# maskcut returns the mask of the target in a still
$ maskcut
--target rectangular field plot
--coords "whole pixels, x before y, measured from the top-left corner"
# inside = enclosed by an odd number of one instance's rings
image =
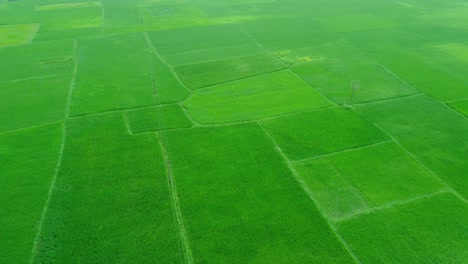
[[[128,121],[130,129],[132,133],[141,133],[145,132],[162,130],[166,129],[183,128],[187,128],[193,125],[184,112],[182,108],[178,105],[168,105],[164,106],[138,109],[125,112],[126,117]]]
[[[468,153],[468,124],[466,118],[447,106],[423,95],[396,100],[359,106],[358,105],[357,110],[397,140],[402,146],[416,157],[423,164],[454,189],[466,198],[468,195],[468,181],[466,181],[467,164],[466,161],[466,153]]]
[[[218,85],[211,87],[195,90],[192,97],[183,104],[195,121],[203,124],[222,123],[251,120],[310,109],[325,107],[333,104],[317,92],[305,82],[288,70],[285,70]]]
[[[19,24],[17,25],[0,25],[0,47],[16,45],[29,43],[33,38],[35,34],[39,28],[39,24]]]
[[[245,57],[235,58],[224,60],[205,62],[195,64],[181,65],[174,68],[180,78],[189,88],[194,89],[200,88],[225,82],[232,81],[261,74],[280,70],[287,67],[278,59],[266,53],[265,54],[255,55]]]
[[[0,169],[1,173],[0,182],[0,206],[1,210],[0,219],[0,263],[29,263],[41,217],[41,213],[46,202],[50,184],[54,176],[59,156],[59,152],[62,135],[61,124],[54,124],[24,130],[0,134]]]
[[[154,134],[131,136],[127,134],[122,115],[116,113],[85,118],[78,118],[67,122],[66,144],[60,169],[39,240],[33,263],[64,263],[72,260],[78,263],[115,263],[128,258],[137,263],[176,263],[179,259],[176,230],[170,201],[165,169],[159,144]]]
[[[361,55],[356,56],[305,64],[293,68],[292,70],[301,76],[314,87],[337,104],[347,104],[367,102],[409,95],[418,93],[418,91],[404,83],[384,68]],[[357,81],[361,85],[353,92],[352,81]]]
[[[467,64],[468,64],[468,44],[456,43],[453,43],[444,45],[438,46],[435,47],[435,48],[442,51],[455,58],[462,61]]]
[[[173,170],[186,227],[195,263],[352,263],[353,261],[329,227],[312,202],[294,179],[280,155],[275,152],[273,145],[259,126],[251,124],[245,125],[190,129],[167,132]]]
[[[339,40],[339,36],[323,28],[316,20],[302,18],[298,19],[290,18],[288,19],[269,19],[241,24],[241,27],[253,38],[268,51],[273,52],[284,50],[303,48],[317,45],[335,43]],[[269,28],[271,30],[265,30],[265,28]]]
[[[367,30],[374,30],[378,29],[396,27],[400,25],[397,22],[384,17],[368,14],[362,13],[364,14],[353,14],[336,16],[332,16],[316,17],[317,20],[328,28],[336,32],[345,32]]]
[[[0,49],[0,57],[2,58],[0,61],[0,82],[10,81],[23,79],[43,77],[45,76],[56,75],[71,74],[73,71],[74,59],[74,46],[72,40],[65,40],[61,41],[56,41],[37,43],[26,45],[6,47]]]
[[[385,205],[390,203],[409,199],[434,192],[445,188],[444,184],[410,157],[406,152],[393,142],[389,142],[381,144],[339,153],[321,158],[314,159],[296,164],[296,168],[299,173],[313,193],[320,206],[331,219],[338,220],[366,210],[373,207]]]
[[[294,160],[298,160],[325,154],[343,150],[372,144],[388,140],[387,136],[372,124],[357,114],[354,110],[339,108],[312,111],[305,113],[271,119],[262,121],[263,126],[269,131],[281,148],[290,159]]]
[[[412,58],[403,52],[395,51],[396,52],[391,52],[372,54],[371,56],[388,69],[397,75],[405,81],[417,89],[425,94],[440,100],[445,101],[455,100],[460,98],[464,98],[468,96],[468,92],[465,83],[432,67],[425,62]]]
[[[198,63],[206,61],[212,61],[257,54],[265,52],[261,48],[237,27],[230,25],[213,25],[211,26],[197,27],[186,29],[178,29],[167,31],[158,31],[148,33],[151,41],[157,50],[165,59],[170,65],[178,65]]]
[[[447,192],[416,201],[367,214],[338,224],[338,231],[363,263],[462,263],[466,261],[468,240],[466,234],[466,221],[468,214],[468,208],[466,204],[451,193]]]
[[[67,99],[69,94],[71,79],[71,75],[64,75],[64,76],[35,79],[1,84],[0,93],[0,128],[0,132],[10,130],[57,121],[65,118],[65,114],[67,105]]]
[[[111,110],[153,105],[156,101],[154,94],[153,79],[153,68],[149,53],[145,47],[145,41],[142,35],[125,35],[121,36],[117,36],[93,39],[86,39],[78,41],[78,68],[75,87],[73,93],[71,112],[74,116]]]

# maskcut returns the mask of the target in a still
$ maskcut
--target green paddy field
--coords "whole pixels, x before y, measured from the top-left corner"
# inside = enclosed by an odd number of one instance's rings
[[[369,263],[468,263],[468,0],[98,0],[0,0],[0,264],[43,263],[266,263]]]

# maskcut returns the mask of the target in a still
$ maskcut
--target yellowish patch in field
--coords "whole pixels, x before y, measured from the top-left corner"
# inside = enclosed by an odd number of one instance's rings
[[[39,28],[41,24],[16,24],[12,25],[0,25],[0,47],[16,45],[25,44],[30,42],[35,35]]]
[[[58,4],[40,5],[36,6],[35,10],[37,11],[56,10],[64,9],[81,8],[92,7],[101,6],[101,2],[80,2],[78,3],[68,3]]]

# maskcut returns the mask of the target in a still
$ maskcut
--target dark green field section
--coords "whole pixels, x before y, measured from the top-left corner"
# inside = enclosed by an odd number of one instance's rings
[[[316,91],[296,75],[289,70],[285,70],[244,79],[196,90],[193,93],[191,98],[184,102],[184,106],[196,122],[204,124],[224,123],[250,120],[305,110],[330,106],[333,104]]]
[[[314,63],[304,64],[293,68],[293,71],[298,74],[323,94],[338,104],[348,104],[373,101],[403,96],[418,93],[418,91],[404,83],[400,79],[384,68],[370,60],[364,56],[353,56],[343,58]],[[353,80],[359,80],[360,86],[351,99],[352,89],[351,84]]]
[[[321,207],[331,219],[339,220],[368,210],[372,208],[410,199],[440,190],[445,187],[443,183],[420,165],[400,147],[392,142],[386,142],[381,144],[339,153],[298,163],[295,167],[308,186],[313,192],[315,198]]]
[[[358,111],[363,114],[389,134],[418,159],[423,164],[464,197],[468,197],[468,181],[466,181],[466,153],[468,153],[468,123],[465,117],[443,104],[425,96],[416,96],[398,100],[359,106]]]
[[[274,146],[259,126],[251,124],[208,128],[198,128],[182,131],[169,131],[167,135],[174,175],[178,190],[181,207],[194,257],[194,263],[305,263],[309,262],[324,263],[352,263],[353,261],[318,211],[297,183],[281,157],[274,150]]]
[[[48,192],[55,173],[59,156],[60,142],[62,135],[62,124],[55,124],[0,134],[0,169],[1,173],[0,180],[0,206],[2,212],[0,216],[0,263],[29,263],[40,221],[43,208],[48,196]]]
[[[0,76],[0,84],[3,82],[34,78],[38,78],[53,75],[59,75],[70,74],[73,72],[74,58],[74,45],[72,40],[65,40],[61,41],[55,41],[39,43],[35,44],[6,47],[0,49],[0,72],[2,73]]]
[[[64,263],[71,260],[75,262],[112,263],[128,260],[140,263],[173,263],[178,261],[179,257],[175,225],[171,209],[166,174],[158,141],[154,135],[129,136],[126,131],[122,114],[109,114],[85,118],[74,119],[67,122],[66,140],[62,161],[51,200],[34,255],[34,263]]]
[[[417,200],[412,203],[405,204],[390,208],[377,211],[371,214],[361,216],[338,224],[339,231],[362,261],[367,263],[464,263],[468,257],[466,249],[467,238],[466,233],[466,219],[468,215],[468,205],[449,192],[445,192],[426,199]]]
[[[166,105],[164,106],[138,109],[125,112],[126,119],[129,124],[129,128],[132,133],[141,133],[153,131],[157,131],[167,129],[188,128],[194,125],[193,124],[186,115],[181,106],[177,105]]]
[[[339,108],[332,108],[271,119],[262,121],[262,124],[275,140],[288,157],[293,160],[298,160],[363,146],[377,143],[388,140],[388,137],[372,124],[357,114],[354,110]],[[334,120],[334,122],[329,122],[329,120]]]
[[[0,92],[0,121],[0,132],[11,130],[58,121],[64,119],[66,114],[67,100],[69,93],[71,78],[70,74],[61,76],[41,78],[13,82],[3,83]]]

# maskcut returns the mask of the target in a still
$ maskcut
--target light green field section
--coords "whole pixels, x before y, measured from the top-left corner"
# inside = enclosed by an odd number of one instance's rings
[[[131,136],[127,134],[122,115],[117,113],[71,120],[67,122],[66,142],[62,162],[45,220],[33,263],[64,263],[72,260],[78,263],[115,263],[127,259],[140,263],[176,263],[179,259],[177,240],[164,164],[158,141],[154,134]]]
[[[392,203],[410,199],[443,189],[445,185],[409,156],[405,151],[393,142],[388,142],[381,144],[340,153],[303,162],[297,163],[296,169],[313,193],[320,206],[331,219],[337,220],[357,214],[375,207],[387,205]]]
[[[124,35],[103,38],[82,40],[78,42],[78,67],[71,107],[71,114],[74,116],[112,110],[154,105],[155,101],[153,83],[153,68],[149,53],[146,47],[145,41],[143,35]]]
[[[292,65],[302,63],[323,61],[323,60],[339,58],[349,56],[356,55],[360,53],[357,49],[346,43],[336,43],[332,44],[328,44],[309,47],[299,49],[279,51],[272,53],[288,64]]]
[[[468,46],[467,44],[457,43],[451,43],[453,44],[448,44],[434,47],[440,50],[455,58],[460,60],[467,64],[468,64]]]
[[[402,52],[395,51],[395,52],[380,53],[370,55],[385,67],[397,75],[405,81],[421,92],[437,99],[444,101],[454,100],[467,97],[468,95],[468,91],[465,83],[432,67],[423,61],[413,58]]]
[[[140,8],[141,17],[143,26],[147,29],[156,30],[172,29],[177,28],[190,27],[208,25],[211,23],[198,8],[188,3],[166,2],[161,2],[163,3],[145,6]]]
[[[367,102],[409,95],[418,93],[418,91],[404,83],[391,73],[384,68],[370,60],[363,55],[354,56],[301,65],[292,69],[296,73],[302,77],[314,87],[337,104],[347,104]],[[356,80],[360,83],[360,87],[353,93],[352,82]]]
[[[50,4],[46,5],[37,5],[35,10],[37,11],[54,10],[63,9],[80,8],[95,7],[99,7],[101,6],[101,2],[74,2],[72,3]]]
[[[26,44],[30,42],[39,28],[39,24],[19,24],[17,25],[0,25],[0,47],[2,47],[22,44]]]
[[[223,123],[252,120],[289,113],[322,107],[331,106],[331,102],[317,92],[298,77],[288,70],[285,70],[214,86],[207,88],[195,90],[189,100],[184,102],[184,106],[195,121],[204,124]]]
[[[446,1],[452,3],[460,3],[460,5],[453,5],[448,8],[436,9],[431,12],[421,14],[417,17],[420,21],[424,23],[443,26],[450,27],[462,30],[468,30],[468,6],[461,1]]]
[[[451,107],[455,109],[461,113],[468,117],[468,99],[466,100],[464,100],[451,103],[447,104]]]
[[[204,62],[195,64],[182,65],[174,67],[174,69],[184,84],[192,89],[196,89],[204,87],[245,78],[253,76],[281,70],[287,67],[278,59],[268,54],[259,54],[250,56],[217,61]]]
[[[71,29],[102,27],[102,11],[101,7],[97,6],[92,6],[90,7],[77,8],[59,9],[50,9],[39,11],[34,12],[34,18],[36,21],[40,21],[41,25],[40,32],[45,31],[43,32]]]
[[[168,105],[164,106],[149,108],[145,108],[127,111],[125,114],[129,124],[130,131],[133,133],[142,133],[146,132],[162,130],[166,129],[187,128],[191,127],[193,125],[184,112],[182,108],[178,105]]]
[[[337,224],[339,232],[348,243],[363,263],[463,263],[468,258],[466,248],[468,241],[466,234],[466,220],[468,216],[468,208],[466,203],[449,193],[444,193],[435,196],[382,210]]]
[[[389,139],[380,130],[360,116],[353,109],[333,108],[320,110],[272,119],[262,121],[263,125],[279,145],[285,154],[292,160],[298,160],[325,154],[348,149],[377,143]],[[333,120],[333,122],[328,121]]]
[[[357,107],[357,110],[364,115],[394,138],[406,149],[416,157],[423,164],[454,189],[466,198],[468,195],[468,181],[466,181],[466,153],[468,153],[468,123],[465,117],[459,114],[452,109],[445,105],[425,96],[415,96],[386,102],[364,105]]]
[[[67,104],[67,100],[69,93],[71,78],[69,74],[64,76],[35,79],[1,84],[0,95],[0,126],[0,132],[22,128],[61,120],[65,118]]]
[[[69,29],[53,31],[46,31],[48,32],[41,31],[37,33],[33,41],[34,42],[40,42],[58,40],[70,40],[86,38],[96,38],[101,37],[105,35],[101,29],[102,28],[93,27],[95,28],[87,28]]]
[[[66,41],[56,41],[46,42],[28,45],[15,46],[0,48],[0,57],[2,58],[0,61],[0,83],[8,81],[19,80],[33,78],[41,78],[47,76],[71,74],[73,71],[73,66],[74,62],[73,58],[74,54],[73,40],[68,40]]]
[[[157,50],[165,59],[170,65],[177,65],[198,63],[206,61],[212,61],[258,54],[264,52],[260,47],[236,26],[228,25],[215,25],[211,26],[197,27],[186,29],[178,29],[167,31],[155,31],[148,34],[153,44]]]
[[[241,26],[245,31],[268,51],[273,52],[292,49],[296,49],[325,44],[335,43],[339,40],[339,36],[323,28],[316,20],[309,18],[289,18],[287,19],[275,19],[263,20],[241,24]],[[266,27],[270,30],[265,30]]]
[[[347,32],[351,31],[372,30],[387,28],[396,27],[400,25],[397,22],[384,17],[364,13],[362,14],[352,14],[346,15],[332,16],[316,17],[317,20],[326,27],[336,32]]]
[[[274,151],[274,146],[259,126],[247,125],[205,128],[175,131],[169,131],[167,135],[175,180],[177,186],[182,211],[195,263],[304,263],[308,262],[323,263],[354,263],[305,193],[296,182],[279,154]]]
[[[60,140],[62,136],[61,124],[56,124],[0,134],[0,169],[1,173],[0,182],[0,207],[2,212],[0,216],[0,263],[29,263],[37,232],[40,224],[41,214],[47,199],[49,187],[54,176],[59,156]]]

